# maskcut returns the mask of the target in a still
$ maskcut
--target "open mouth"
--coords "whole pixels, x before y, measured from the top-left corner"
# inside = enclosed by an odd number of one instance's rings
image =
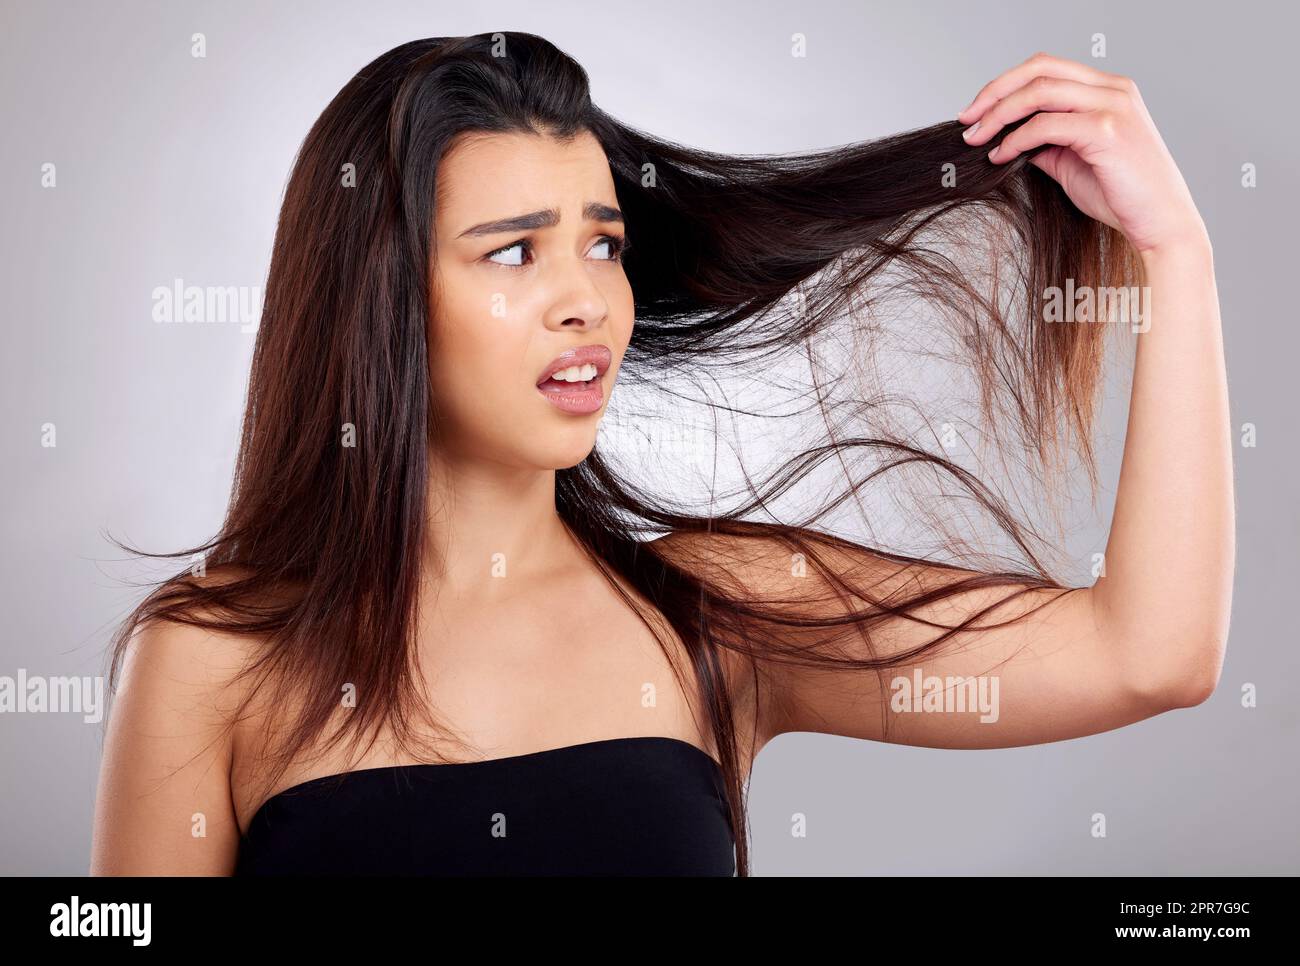
[[[563,353],[544,369],[544,376],[537,384],[538,391],[561,412],[577,415],[591,414],[599,410],[605,399],[603,377],[611,362],[611,352],[606,346],[582,346]]]
[[[569,392],[582,391],[589,388],[601,377],[596,365],[590,363],[580,366],[573,366],[555,373],[539,384],[538,388],[545,392]]]

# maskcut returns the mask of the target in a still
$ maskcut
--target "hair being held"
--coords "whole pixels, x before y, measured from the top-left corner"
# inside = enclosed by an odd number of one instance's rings
[[[205,558],[208,578],[184,571],[160,583],[126,619],[112,642],[111,688],[131,636],[146,622],[165,619],[249,637],[257,654],[244,671],[255,692],[270,688],[270,706],[287,709],[267,786],[305,749],[345,742],[356,748],[386,725],[413,754],[437,725],[412,672],[416,605],[426,564],[425,496],[440,424],[429,375],[433,210],[440,160],[467,132],[535,133],[562,140],[589,132],[607,155],[630,245],[623,264],[634,295],[635,325],[610,411],[625,426],[620,404],[659,397],[672,412],[692,404],[722,420],[769,420],[813,433],[759,474],[736,452],[742,486],[693,508],[601,445],[556,475],[556,511],[591,559],[623,594],[667,647],[654,612],[661,614],[690,657],[678,677],[716,741],[727,784],[739,875],[749,874],[744,778],[724,660],[740,659],[757,680],[779,661],[880,674],[942,646],[958,629],[979,630],[982,612],[934,631],[924,648],[867,660],[845,653],[846,640],[871,641],[872,628],[972,588],[1005,588],[1008,601],[1030,589],[1071,589],[1042,559],[1041,538],[997,486],[946,454],[929,426],[905,425],[903,392],[872,365],[893,306],[924,305],[945,335],[928,348],[969,372],[989,449],[1051,495],[1075,454],[1096,488],[1092,432],[1109,324],[1048,324],[1041,306],[1049,287],[1137,285],[1140,264],[1120,234],[1079,212],[1054,181],[1024,158],[1000,167],[962,141],[956,120],[870,142],[797,155],[738,156],[687,148],[620,123],[593,104],[585,70],[542,37],[504,32],[404,43],[365,66],[333,99],[309,132],[296,158],[280,214],[253,362],[232,500],[219,533],[204,545],[150,557]],[[1003,535],[1019,560],[950,566],[951,580],[901,593],[883,588],[882,576],[937,561],[843,536],[845,515],[881,485],[968,500]],[[801,359],[810,366],[798,413],[761,414],[727,391],[738,373],[759,381]],[[739,585],[726,560],[746,547],[779,548],[798,578],[766,595]],[[340,724],[337,695],[344,681],[365,697]],[[349,422],[361,445],[340,447],[339,428]],[[340,185],[339,169],[355,164],[355,187]]]

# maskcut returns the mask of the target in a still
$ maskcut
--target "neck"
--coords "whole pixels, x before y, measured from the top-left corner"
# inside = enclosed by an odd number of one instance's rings
[[[508,585],[503,577],[523,577],[551,573],[567,559],[572,550],[571,538],[555,509],[555,471],[514,467],[494,462],[469,459],[447,459],[432,456],[426,504],[427,533],[425,558],[430,578],[455,597],[496,596]]]

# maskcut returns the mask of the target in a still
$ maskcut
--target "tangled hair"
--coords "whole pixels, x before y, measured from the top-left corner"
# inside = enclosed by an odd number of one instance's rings
[[[1057,184],[1024,157],[999,167],[963,140],[955,120],[877,140],[794,156],[734,156],[683,147],[617,122],[592,103],[585,69],[550,43],[530,33],[505,32],[407,42],[376,58],[344,86],[312,127],[295,160],[278,220],[229,511],[217,536],[202,546],[147,557],[206,559],[205,580],[188,570],[160,582],[131,613],[112,640],[111,690],[131,637],[146,621],[169,620],[256,640],[256,658],[241,672],[274,689],[270,707],[285,709],[304,698],[272,754],[272,783],[332,725],[343,681],[367,696],[328,737],[327,747],[390,727],[406,749],[419,744],[411,718],[432,720],[413,670],[415,609],[424,551],[427,474],[436,425],[427,357],[435,188],[440,158],[466,132],[536,132],[563,140],[589,131],[607,154],[630,245],[625,263],[637,320],[620,372],[629,402],[645,389],[679,404],[693,387],[714,415],[753,416],[720,387],[730,373],[782,373],[801,358],[814,373],[797,448],[757,483],[748,469],[729,506],[712,493],[706,514],[645,490],[602,440],[581,464],[556,472],[557,512],[603,574],[655,634],[719,748],[740,876],[749,874],[746,775],[741,773],[735,710],[722,660],[740,658],[755,680],[775,663],[879,672],[912,661],[973,623],[978,613],[907,653],[872,656],[870,628],[972,587],[1060,588],[1033,548],[1035,534],[979,476],[889,423],[893,394],[863,388],[883,330],[869,323],[894,295],[933,309],[976,383],[979,411],[1003,454],[1024,455],[1027,465],[1062,468],[1074,449],[1096,485],[1090,436],[1109,325],[1047,325],[1042,301],[1048,287],[1132,285],[1141,266],[1122,236],[1078,211]],[[937,485],[956,483],[1013,543],[1024,564],[967,569],[869,546],[830,532],[870,483],[920,469]],[[809,575],[800,594],[777,600],[747,592],[726,568],[727,547],[779,547]],[[952,581],[906,596],[882,593],[842,560],[950,568]],[[829,496],[796,513],[776,505],[815,471],[834,483]],[[691,676],[675,661],[657,611],[686,648]],[[339,446],[339,426],[354,423],[360,446]],[[355,187],[341,187],[340,169],[355,164]],[[855,637],[867,647],[852,657],[841,645]],[[617,426],[638,426],[618,409],[610,405]],[[809,606],[818,599],[841,602],[830,611]]]

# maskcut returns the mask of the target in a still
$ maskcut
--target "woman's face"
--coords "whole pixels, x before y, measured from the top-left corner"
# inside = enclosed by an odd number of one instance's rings
[[[567,144],[538,134],[473,134],[456,141],[440,163],[435,208],[435,257],[430,338],[430,372],[443,452],[453,458],[487,460],[518,468],[558,469],[576,465],[590,453],[634,324],[632,291],[618,256],[624,232],[608,161],[596,138],[585,132]],[[565,366],[558,379],[545,379],[555,366]]]

